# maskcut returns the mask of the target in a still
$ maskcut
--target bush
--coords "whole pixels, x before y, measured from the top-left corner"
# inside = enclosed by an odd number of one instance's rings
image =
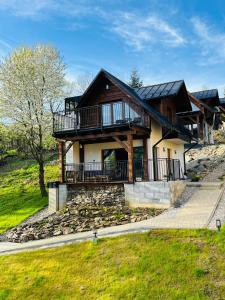
[[[192,182],[197,182],[202,178],[200,176],[196,175],[194,175],[191,179]]]

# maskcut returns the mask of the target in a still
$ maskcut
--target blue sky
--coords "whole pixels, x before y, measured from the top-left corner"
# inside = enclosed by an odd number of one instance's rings
[[[42,0],[24,1],[0,0],[0,57],[10,53],[15,47],[43,43],[51,44],[58,48],[68,67],[67,72],[68,79],[73,80],[80,74],[89,73],[94,75],[103,67],[124,81],[128,80],[131,69],[137,68],[145,84],[151,84],[181,79],[185,80],[187,86],[190,91],[206,88],[218,88],[222,97],[225,85],[225,0],[219,0],[173,0],[141,0],[77,0],[72,1]]]

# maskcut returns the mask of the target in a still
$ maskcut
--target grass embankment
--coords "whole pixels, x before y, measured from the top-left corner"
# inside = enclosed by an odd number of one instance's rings
[[[218,234],[207,230],[155,230],[144,234],[135,234],[109,239],[100,240],[97,245],[88,242],[52,249],[0,257],[0,299],[107,299],[187,299],[225,299],[225,251],[224,247],[225,233]]]
[[[17,158],[17,155],[9,158],[6,164],[0,167],[0,234],[10,228],[14,227],[22,221],[47,205],[47,197],[42,198],[40,194],[38,183],[38,167],[34,160],[22,160]],[[46,182],[57,180],[58,174],[58,167],[56,166],[46,165],[45,170]]]

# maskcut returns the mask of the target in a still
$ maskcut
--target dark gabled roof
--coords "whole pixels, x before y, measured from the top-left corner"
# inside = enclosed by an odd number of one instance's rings
[[[210,90],[206,90],[195,92],[190,93],[195,97],[200,100],[204,100],[212,98],[214,98],[218,97],[218,90],[216,89],[212,89]]]
[[[148,100],[177,95],[181,88],[184,83],[183,79],[178,81],[175,81],[159,84],[147,86],[142,87],[134,89],[135,91],[142,100]]]
[[[152,107],[143,101],[142,100],[135,91],[135,90],[117,78],[111,74],[104,70],[108,77],[110,79],[114,82],[123,90],[136,100],[136,102],[146,110],[152,117],[154,119],[160,124],[165,127],[172,130],[175,130],[174,125],[166,118],[157,111]]]
[[[169,129],[174,130],[175,130],[175,128],[173,124],[166,118],[157,111],[152,107],[143,101],[138,95],[133,88],[132,88],[102,68],[100,71],[89,86],[83,95],[78,105],[81,105],[82,102],[85,98],[98,78],[103,75],[107,78],[122,90],[136,101],[136,103],[145,109],[151,116],[156,121],[163,126]]]
[[[156,110],[140,97],[136,91],[132,88],[105,70],[101,69],[82,96],[78,105],[78,106],[81,105],[85,98],[91,90],[93,87],[98,78],[103,75],[107,78],[113,83],[117,86],[125,93],[129,96],[134,99],[135,102],[146,110],[152,118],[162,126],[172,131],[175,131],[181,134],[185,134],[183,130],[177,126],[173,124],[165,117]],[[172,85],[175,87],[170,89],[172,93],[176,94],[178,89],[184,84],[184,81],[179,81],[179,84]],[[174,82],[172,83],[176,83],[178,82]]]

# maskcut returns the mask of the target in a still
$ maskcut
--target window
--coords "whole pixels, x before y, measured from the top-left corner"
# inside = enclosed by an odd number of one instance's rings
[[[123,123],[124,121],[128,122],[133,120],[139,117],[139,116],[128,104],[121,101],[117,101],[117,102],[105,104],[102,105],[102,118],[103,126],[110,126],[110,125]]]
[[[112,123],[111,116],[112,118],[111,109],[111,105],[109,104],[103,104],[102,107],[102,120],[103,126],[108,126],[112,124]]]

